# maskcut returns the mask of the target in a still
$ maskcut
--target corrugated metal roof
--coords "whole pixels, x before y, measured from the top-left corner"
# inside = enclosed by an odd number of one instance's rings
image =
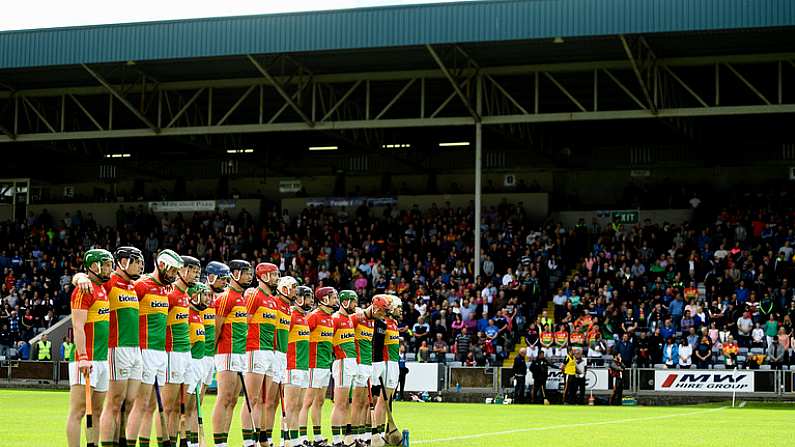
[[[253,16],[6,32],[0,33],[0,69],[73,64],[230,56],[245,54],[268,54],[450,43],[480,42],[645,33],[702,31],[706,30],[795,26],[795,0],[523,0],[493,1],[404,6]]]

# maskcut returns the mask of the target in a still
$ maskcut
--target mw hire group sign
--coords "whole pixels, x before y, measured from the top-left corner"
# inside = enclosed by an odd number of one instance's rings
[[[701,392],[714,393],[737,392],[754,392],[754,375],[752,371],[744,370],[655,370],[655,391],[664,392]]]

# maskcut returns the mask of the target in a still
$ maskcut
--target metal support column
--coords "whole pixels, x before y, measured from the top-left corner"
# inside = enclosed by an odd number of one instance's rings
[[[480,273],[481,259],[480,255],[481,247],[481,192],[482,164],[482,124],[480,120],[476,120],[475,125],[475,214],[474,219],[475,223],[474,234],[475,239],[474,252],[474,279],[476,280]],[[478,74],[476,88],[476,102],[477,116],[480,116],[482,112],[482,76]]]

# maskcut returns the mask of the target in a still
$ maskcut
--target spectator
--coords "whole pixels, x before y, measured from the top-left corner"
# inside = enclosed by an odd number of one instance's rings
[[[466,327],[463,327],[460,334],[456,337],[456,357],[458,361],[465,362],[470,352],[470,348],[471,338]]]
[[[625,333],[617,345],[617,351],[621,354],[622,360],[627,365],[632,365],[634,358],[634,353],[635,351],[634,344],[629,334]]]
[[[648,368],[653,364],[652,359],[649,339],[647,336],[646,332],[641,332],[637,344],[637,348],[636,363],[638,368]]]
[[[785,351],[779,342],[778,337],[774,337],[771,339],[771,343],[767,350],[767,355],[769,363],[772,369],[781,369],[784,361],[784,353]]]
[[[418,361],[422,363],[426,363],[430,362],[430,350],[426,340],[423,340],[420,345],[418,351],[418,356],[417,354]]]
[[[19,360],[30,360],[30,353],[31,349],[29,343],[24,340],[19,340],[17,344],[17,354]]]
[[[448,346],[444,339],[443,333],[437,333],[436,338],[433,345],[433,350],[434,354],[435,362],[444,364],[446,361],[446,355],[448,351]]]
[[[739,352],[739,347],[737,343],[730,334],[727,339],[723,344],[722,348],[726,366],[732,368],[737,367],[737,356]]]
[[[612,360],[609,366],[609,375],[612,381],[612,387],[613,391],[610,398],[609,403],[612,405],[622,405],[623,401],[624,375],[624,370],[625,370],[621,355],[619,352],[615,352]]]
[[[700,341],[695,347],[694,354],[696,361],[697,368],[701,369],[705,369],[709,368],[712,364],[712,354],[711,349],[712,349],[709,337],[703,336]]]
[[[430,326],[426,323],[424,317],[419,317],[416,324],[414,325],[413,329],[415,349],[418,349],[423,342],[427,342],[430,330]]]
[[[678,365],[680,369],[689,369],[692,365],[692,354],[693,350],[692,348],[685,339],[682,339],[680,345],[678,349],[678,356],[679,358]]]
[[[760,324],[755,322],[755,326],[752,332],[752,337],[751,347],[756,348],[762,348],[762,349],[766,348],[765,333]]]
[[[737,327],[738,335],[737,339],[739,347],[750,347],[751,343],[751,334],[754,328],[754,325],[750,312],[745,311],[741,317],[737,319]]]
[[[673,337],[669,337],[667,340],[662,352],[663,352],[662,360],[666,368],[673,369],[677,366],[679,362],[679,358],[678,347],[674,342]]]

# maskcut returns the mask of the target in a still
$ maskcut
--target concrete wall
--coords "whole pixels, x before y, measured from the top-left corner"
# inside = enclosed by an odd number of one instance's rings
[[[63,218],[67,212],[72,214],[80,210],[85,217],[90,212],[98,225],[107,226],[115,225],[116,221],[116,213],[121,205],[126,209],[133,207],[137,209],[139,205],[148,208],[148,202],[120,202],[118,203],[81,203],[59,204],[36,204],[28,207],[28,211],[39,215],[45,208],[54,219],[58,220]],[[235,201],[236,205],[235,208],[228,209],[229,215],[235,216],[245,208],[256,220],[260,214],[260,200],[256,199],[240,199]],[[194,213],[183,213],[183,216],[187,219],[191,218]]]
[[[482,201],[483,207],[497,206],[504,201],[514,204],[522,203],[529,217],[534,220],[540,221],[546,218],[549,211],[548,194],[544,193],[508,193],[506,194],[482,194]],[[422,210],[428,209],[434,204],[441,207],[448,203],[453,207],[465,207],[474,201],[474,196],[470,194],[450,194],[446,195],[397,195],[398,207],[402,209],[410,208],[416,205]],[[281,201],[282,209],[287,210],[292,214],[296,214],[307,206],[308,198],[288,198]]]

